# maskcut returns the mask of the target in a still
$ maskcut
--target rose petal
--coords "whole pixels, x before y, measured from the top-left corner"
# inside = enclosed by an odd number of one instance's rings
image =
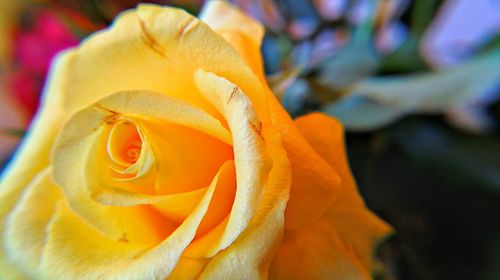
[[[345,234],[346,241],[355,248],[357,255],[365,266],[369,268],[371,263],[374,244],[378,243],[383,238],[392,232],[392,228],[387,224],[366,208],[362,199],[357,190],[356,183],[350,169],[345,148],[343,126],[335,119],[322,114],[311,114],[296,120],[297,126],[311,146],[338,172],[342,180],[342,185],[338,199],[333,205],[328,212],[331,220],[335,221],[337,228]],[[317,133],[317,131],[322,131],[322,133]]]
[[[34,278],[41,272],[37,270],[43,254],[43,250],[46,243],[45,238],[45,229],[50,222],[56,210],[56,204],[61,198],[61,192],[53,182],[51,169],[46,169],[36,176],[26,190],[14,210],[9,216],[6,225],[5,237],[8,254],[11,259],[24,264],[21,268],[26,274]],[[37,206],[36,210],[32,208]],[[37,207],[41,205],[44,207]]]
[[[61,55],[58,61],[54,66],[50,75],[50,86],[48,87],[42,103],[42,109],[39,111],[34,119],[29,132],[25,137],[21,146],[14,158],[4,172],[0,181],[0,217],[0,232],[4,232],[4,225],[6,216],[15,206],[25,188],[35,176],[38,172],[47,167],[49,161],[50,147],[56,136],[58,129],[63,121],[62,96],[59,94],[64,87],[64,82],[68,76],[67,67],[67,61],[71,59],[73,53],[66,53]],[[0,271],[12,271],[11,266],[6,257],[3,245],[0,245]],[[0,244],[4,244],[3,239],[3,235],[0,235]]]
[[[334,170],[317,155],[299,133],[289,116],[275,98],[265,82],[263,82],[263,90],[265,94],[267,104],[265,108],[270,107],[273,123],[284,135],[283,140],[291,161],[293,171],[292,192],[288,206],[286,223],[287,227],[300,227],[317,218],[329,207],[335,198],[335,192],[339,186],[339,179]],[[202,14],[202,19],[212,28],[223,37],[247,60],[255,60],[258,56],[260,62],[260,47],[262,39],[262,26],[258,23],[224,1],[208,1]],[[253,65],[252,68],[257,75],[263,77],[262,67]],[[261,104],[255,102],[255,98],[250,95],[250,99],[254,102],[254,107],[259,108]],[[248,43],[236,38],[247,37]],[[262,121],[266,122],[265,116],[258,114]],[[313,187],[309,182],[315,182]]]
[[[159,91],[172,96],[180,96],[212,113],[217,114],[197,92],[190,72],[201,67],[228,78],[240,86],[258,106],[257,110],[261,116],[266,116],[266,103],[258,79],[246,64],[224,39],[219,37],[203,24],[185,12],[177,9],[159,7],[151,5],[141,5],[136,12],[127,12],[117,19],[111,28],[89,38],[77,49],[68,52],[59,59],[45,93],[45,103],[39,117],[43,122],[36,122],[22,149],[17,156],[3,180],[0,188],[0,196],[4,202],[0,207],[0,217],[2,221],[18,199],[22,190],[36,173],[47,166],[49,157],[48,152],[58,130],[69,115],[88,106],[103,97],[122,89],[133,89],[142,88]],[[9,266],[2,255],[0,266],[6,270]],[[210,55],[206,53],[205,49],[211,49]],[[194,94],[185,96],[189,92]]]
[[[194,84],[192,74],[197,68],[203,68],[225,77],[229,77],[253,96],[262,95],[255,86],[257,78],[237,53],[226,41],[197,19],[181,9],[169,8],[146,4],[140,4],[136,10],[123,13],[115,21],[111,28],[93,35],[77,48],[76,55],[70,62],[70,76],[66,84],[65,92],[71,92],[71,99],[66,99],[65,106],[70,113],[89,106],[98,100],[117,91],[135,89],[142,89],[158,92],[184,100],[196,107],[201,108],[221,120],[220,116],[199,93]]]
[[[207,185],[213,177],[217,170],[225,161],[233,159],[233,151],[232,146],[226,144],[214,138],[198,132],[190,128],[166,124],[155,126],[146,124],[145,129],[157,159],[156,164],[157,171],[156,186],[157,194],[170,194],[190,191]],[[194,176],[185,176],[188,174],[197,174]]]
[[[178,129],[173,124],[189,127],[207,133],[207,134],[197,134],[193,132],[187,135],[188,139],[182,139],[186,145],[193,141],[201,142],[191,147],[182,147],[178,150],[188,153],[189,149],[195,152],[201,164],[212,164],[206,160],[214,160],[214,157],[203,157],[204,154],[216,153],[220,157],[230,152],[230,147],[219,141],[216,147],[210,144],[217,140],[210,140],[208,134],[224,141],[231,143],[230,134],[217,120],[200,110],[182,101],[161,94],[143,91],[117,93],[100,101],[91,107],[76,114],[66,125],[58,142],[55,154],[56,159],[54,163],[57,170],[55,175],[62,186],[69,186],[68,180],[72,180],[73,174],[71,170],[74,162],[76,170],[82,170],[82,166],[88,157],[95,161],[95,157],[90,151],[93,144],[98,142],[99,128],[106,123],[107,119],[117,115],[136,118],[138,122],[149,125],[142,127],[146,139],[151,139],[143,143],[150,146],[156,160],[166,165],[172,158],[162,158],[175,139],[171,139],[170,146],[162,145],[161,138],[170,134],[150,131],[151,127],[157,126],[167,132]],[[108,199],[106,204],[132,205],[146,202],[142,201],[134,202],[129,200],[133,198],[131,193],[121,193],[127,196],[120,200],[118,192],[112,201]],[[90,190],[92,193],[104,195],[102,185],[96,184],[97,189]],[[102,177],[89,176],[90,180],[98,180]],[[204,152],[198,150],[208,147],[214,148]],[[163,127],[162,122],[172,124],[168,127]],[[220,164],[214,161],[215,172]],[[94,147],[94,153],[101,154],[98,150]],[[102,168],[96,168],[96,172],[102,172]],[[81,142],[88,138],[87,144]],[[82,155],[78,158],[72,155]],[[204,187],[207,185],[200,185],[196,187]],[[179,148],[174,145],[171,149]],[[227,158],[219,162],[224,162]],[[209,177],[213,177],[213,172]]]
[[[174,270],[169,276],[166,280],[173,280],[196,279],[205,266],[208,260],[206,259],[194,259],[185,257],[181,257]]]
[[[285,149],[287,152],[292,168],[292,184],[290,197],[286,210],[285,228],[296,229],[304,227],[318,219],[332,204],[337,197],[341,182],[338,174],[310,145],[304,138],[291,119],[275,98],[270,98],[271,116],[274,127],[281,132],[283,139]]]
[[[112,181],[101,170],[107,165],[96,162],[89,165],[85,163],[95,161],[99,149],[93,148],[98,140],[103,126],[110,117],[116,117],[118,113],[124,116],[131,115],[137,118],[154,119],[161,121],[190,125],[201,130],[212,131],[221,131],[217,135],[228,133],[215,119],[195,108],[183,102],[164,95],[141,91],[117,93],[103,100],[91,107],[76,114],[65,126],[58,141],[54,154],[54,167],[56,180],[63,188],[72,209],[104,233],[117,239],[125,230],[131,240],[145,242],[156,242],[169,234],[175,225],[162,218],[154,209],[139,204],[155,203],[165,200],[173,200],[170,196],[141,194],[115,188]],[[198,162],[211,165],[210,158],[203,158],[201,153],[197,154],[201,157]],[[217,147],[208,151],[221,155],[223,150]],[[146,215],[142,218],[133,219],[125,215]],[[210,146],[210,142],[205,142],[205,146],[201,143],[195,143],[200,148]],[[188,152],[190,147],[181,147],[180,151]],[[194,137],[190,140],[203,141],[204,138]],[[184,177],[190,177],[185,175],[188,170],[181,170]],[[155,156],[165,148],[155,151]],[[113,207],[116,206],[131,206],[137,205],[133,207]],[[211,174],[206,173],[212,177],[217,169]],[[199,188],[207,186],[200,184]],[[161,136],[156,135],[155,140]]]
[[[229,42],[243,58],[256,74],[264,80],[264,76],[262,58],[260,51],[260,47],[265,31],[262,25],[225,1],[208,1],[200,14],[200,19],[206,23],[217,33]]]
[[[262,123],[258,118],[249,99],[239,87],[225,79],[214,74],[199,70],[195,74],[195,82],[201,92],[225,118],[233,136],[233,142],[237,179],[237,190],[233,208],[231,212],[228,224],[220,242],[220,248],[225,248],[231,244],[247,226],[249,221],[256,211],[263,193],[265,184],[270,166],[270,161],[265,152],[265,144],[262,135]]]
[[[354,179],[351,174],[345,152],[342,127],[336,120],[321,114],[311,114],[297,119],[296,123],[301,132],[314,149],[338,172],[342,179],[342,184],[338,198],[321,218],[306,228],[285,231],[285,236],[271,267],[271,278],[276,279],[370,279],[374,247],[393,230],[390,227],[367,209],[358,193]]]
[[[219,173],[214,179],[200,202],[193,212],[169,237],[159,244],[152,246],[148,244],[132,242],[125,233],[120,239],[114,240],[103,234],[91,226],[70,210],[64,201],[59,202],[47,195],[56,190],[48,180],[40,180],[20,203],[10,220],[15,222],[8,228],[11,250],[18,252],[21,258],[32,260],[35,268],[39,268],[44,278],[51,279],[65,279],[69,278],[88,279],[118,278],[123,279],[164,279],[173,271],[183,251],[189,244],[194,237],[198,228],[209,208],[210,202],[219,183]],[[39,218],[32,216],[39,206],[40,199],[50,204],[46,205],[47,211],[40,212],[40,225],[34,229],[33,236],[17,230],[26,230],[26,225],[30,225],[30,221]],[[32,250],[21,250],[32,246]],[[140,217],[130,217],[130,219],[137,219]],[[56,209],[54,214],[51,209]],[[54,215],[49,219],[50,214]],[[44,243],[40,244],[41,239]],[[45,238],[41,237],[46,234]]]
[[[230,250],[224,250],[219,253],[212,259],[199,277],[201,279],[239,279],[243,275],[249,279],[267,279],[269,266],[278,245],[281,240],[284,224],[284,212],[289,194],[291,181],[290,163],[283,148],[281,136],[275,129],[269,126],[264,126],[262,134],[266,142],[267,153],[273,161],[272,169],[269,174],[263,198],[258,207],[247,228],[230,247]]]

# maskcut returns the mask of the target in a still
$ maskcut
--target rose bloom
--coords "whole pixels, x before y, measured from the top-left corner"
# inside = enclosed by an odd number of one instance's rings
[[[41,109],[22,147],[2,179],[0,190],[1,245],[0,272],[2,279],[244,279],[370,279],[373,265],[373,247],[392,230],[366,208],[358,193],[346,159],[341,126],[335,119],[319,114],[311,114],[292,121],[276,100],[265,81],[259,48],[264,32],[259,24],[222,1],[210,1],[202,12],[201,21],[179,9],[149,5],[142,5],[119,16],[111,28],[93,35],[78,47],[62,54],[53,67]]]

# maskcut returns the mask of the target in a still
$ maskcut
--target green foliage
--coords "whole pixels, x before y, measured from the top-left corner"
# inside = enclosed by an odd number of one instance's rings
[[[350,87],[345,97],[326,106],[324,111],[340,118],[348,128],[355,130],[367,130],[381,127],[390,123],[408,113],[443,113],[453,108],[477,104],[488,98],[488,92],[497,88],[500,83],[500,50],[496,50],[454,68],[437,72],[396,76],[384,76],[370,78],[357,83]]]

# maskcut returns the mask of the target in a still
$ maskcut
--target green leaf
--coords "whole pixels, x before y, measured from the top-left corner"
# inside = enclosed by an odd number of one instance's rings
[[[418,1],[413,1],[410,18],[410,33],[406,42],[401,47],[391,54],[382,59],[379,69],[380,72],[385,73],[405,72],[406,73],[427,70],[429,69],[421,56],[419,49],[421,38],[424,33],[431,23],[438,4],[436,0],[422,0]]]
[[[340,115],[348,128],[357,129],[373,129],[387,124],[404,114],[416,112],[421,113],[442,113],[458,107],[465,107],[476,104],[488,103],[492,98],[488,94],[500,84],[500,50],[496,50],[456,67],[439,72],[431,73],[371,78],[360,82],[351,87],[347,95],[338,102],[326,106],[325,111],[335,115]],[[347,99],[357,98],[354,102]],[[359,102],[359,97],[363,98],[363,102]],[[350,111],[346,110],[346,103]]]
[[[355,96],[341,100],[337,103],[333,103],[323,108],[323,111],[338,118],[350,131],[361,131],[378,128],[389,124],[397,120],[404,112],[384,106],[361,96]]]
[[[377,67],[379,62],[379,57],[370,38],[366,38],[354,35],[352,40],[334,56],[321,65],[318,80],[319,83],[334,88],[342,88],[350,85],[373,74]]]
[[[410,23],[413,34],[414,32],[417,36],[423,34],[432,21],[434,13],[436,9],[437,5],[437,0],[420,0],[418,1],[414,1],[413,4],[411,18],[411,23]]]
[[[350,40],[338,53],[323,63],[319,65],[319,72],[318,83],[334,88],[342,88],[350,85],[360,80],[369,76],[375,72],[380,61],[380,57],[375,49],[373,41],[373,34],[376,6],[381,3],[377,1],[371,1],[370,5],[374,5],[370,11],[370,15],[358,26],[353,29]]]
[[[377,72],[382,73],[404,73],[417,72],[427,70],[429,69],[420,55],[418,47],[419,43],[419,39],[417,39],[416,35],[410,34],[410,35],[404,44],[394,52],[383,58],[378,68]]]
[[[457,67],[439,72],[401,76],[381,77],[369,79],[359,83],[352,88],[352,94],[356,95],[360,95],[386,105],[405,110],[411,111],[415,110],[429,112],[441,112],[451,107],[473,103],[481,99],[485,93],[500,82],[500,50],[483,56]]]

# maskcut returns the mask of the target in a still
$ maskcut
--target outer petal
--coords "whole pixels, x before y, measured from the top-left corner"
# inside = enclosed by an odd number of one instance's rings
[[[231,211],[228,223],[220,240],[220,245],[215,252],[230,245],[248,225],[256,210],[264,192],[264,188],[271,163],[265,150],[265,144],[262,134],[262,122],[257,116],[253,106],[249,99],[238,86],[219,76],[199,69],[195,74],[196,84],[205,97],[224,115],[233,136],[234,158],[236,168],[237,184],[234,206]]]
[[[247,62],[261,79],[269,108],[273,125],[283,134],[283,141],[291,162],[293,170],[292,174],[293,178],[290,199],[286,212],[286,228],[299,228],[321,216],[324,212],[333,202],[340,183],[338,175],[309,145],[298,132],[289,116],[275,98],[265,82],[263,74],[260,51],[260,47],[263,35],[263,29],[261,25],[232,6],[225,1],[208,1],[201,15],[201,19],[205,22],[215,31],[229,42]],[[253,104],[257,107],[261,104]]]
[[[264,82],[264,76],[262,58],[260,51],[260,46],[265,32],[262,25],[225,1],[210,0],[205,5],[200,15],[200,19],[206,23],[216,32],[227,40],[245,60],[245,61]]]
[[[247,62],[261,79],[271,113],[272,123],[283,135],[283,141],[291,162],[293,171],[293,176],[290,200],[287,207],[285,220],[287,228],[299,228],[313,221],[323,214],[326,209],[332,204],[335,198],[335,194],[340,185],[340,180],[336,173],[309,145],[298,132],[289,116],[275,98],[265,82],[262,66],[260,48],[264,30],[261,24],[252,19],[225,1],[214,1],[207,1],[200,18],[205,22],[216,32],[227,40]]]
[[[342,127],[335,119],[319,114],[312,114],[297,119],[296,123],[299,129],[307,140],[340,175],[342,179],[342,185],[337,199],[321,218],[308,227],[296,230],[287,230],[271,268],[271,279],[370,279],[372,267],[372,257],[374,246],[391,232],[391,228],[367,209],[357,191],[355,182],[349,168],[344,147]]]
[[[6,216],[13,208],[19,199],[25,188],[42,169],[46,168],[49,162],[49,155],[52,143],[56,136],[64,117],[63,102],[61,93],[65,87],[67,75],[68,60],[72,60],[73,52],[68,52],[59,57],[50,75],[50,81],[39,112],[35,118],[29,132],[12,162],[2,175],[0,186],[0,233],[4,232],[4,225]],[[12,265],[6,260],[4,248],[3,234],[0,234],[0,274],[6,277],[11,274],[15,275]],[[11,276],[15,279],[21,276]]]
[[[321,217],[337,198],[341,183],[340,177],[336,170],[318,154],[304,138],[290,117],[276,99],[271,95],[269,101],[273,126],[277,128],[282,135],[285,149],[290,160],[292,168],[292,184],[290,198],[286,210],[285,226],[289,229],[299,229],[307,226]]]
[[[222,38],[216,34],[202,22],[181,9],[169,8],[146,4],[142,4],[134,11],[125,12],[116,19],[112,27],[90,37],[77,49],[75,58],[71,60],[69,81],[65,90],[71,94],[71,98],[67,98],[65,104],[70,112],[75,112],[92,104],[104,97],[117,91],[142,89],[158,92],[181,99],[212,114],[222,120],[220,114],[200,95],[193,80],[193,74],[199,67],[228,78],[242,87],[254,102],[265,102],[260,87],[259,80],[234,49]]]
[[[266,142],[267,152],[273,160],[273,166],[268,178],[263,198],[257,210],[248,227],[228,249],[220,252],[210,261],[200,277],[200,279],[264,279],[268,278],[269,266],[279,244],[281,240],[284,224],[284,209],[286,205],[289,193],[291,181],[290,166],[288,159],[282,145],[282,141],[279,133],[274,128],[267,126],[263,126],[263,136]]]
[[[10,214],[7,222],[5,236],[7,249],[9,258],[22,265],[17,268],[24,269],[24,272],[32,278],[35,278],[41,274],[38,270],[46,240],[45,229],[50,222],[56,210],[56,205],[61,197],[61,192],[53,182],[50,169],[46,169],[39,174],[30,184],[17,205],[14,211]],[[39,208],[35,212],[33,207]]]
[[[232,163],[229,162],[222,167],[193,213],[166,239],[157,245],[153,246],[139,243],[129,242],[125,239],[115,240],[103,235],[71,211],[64,201],[59,199],[59,192],[46,173],[40,179],[35,181],[10,217],[10,222],[7,229],[7,241],[15,259],[38,277],[45,279],[164,279],[174,270],[183,251],[195,236],[198,227],[209,209],[210,202],[215,191],[219,186],[219,178],[232,169]],[[42,211],[38,211],[39,204],[43,202],[46,209]]]
[[[373,247],[382,239],[388,235],[393,231],[391,227],[376,216],[365,206],[363,201],[357,190],[356,183],[350,169],[345,148],[343,128],[341,124],[335,119],[319,113],[317,114],[312,114],[296,120],[297,126],[307,140],[318,152],[340,175],[342,179],[342,186],[338,199],[329,210],[327,214],[330,218],[334,220],[338,229],[345,234],[346,240],[355,251],[360,260],[365,267],[371,268],[372,252]],[[322,131],[322,133],[317,133],[317,131]]]

